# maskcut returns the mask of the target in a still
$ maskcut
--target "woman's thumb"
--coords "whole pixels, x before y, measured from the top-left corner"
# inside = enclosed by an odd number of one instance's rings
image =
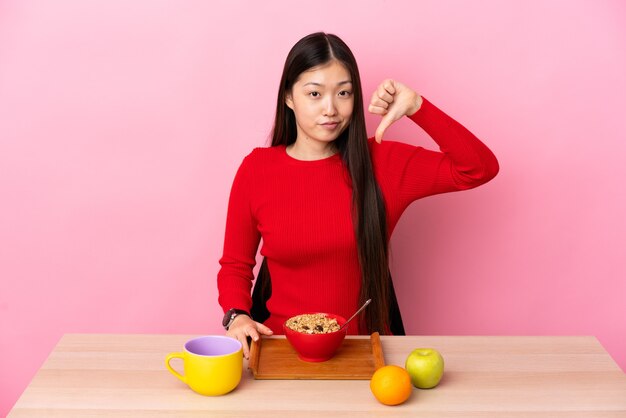
[[[391,113],[387,113],[382,119],[378,126],[376,130],[375,136],[375,140],[379,143],[381,143],[384,134],[387,129],[395,120],[392,114]]]
[[[258,331],[265,335],[269,335],[273,334],[273,331],[268,327],[262,324],[258,323],[257,327]]]

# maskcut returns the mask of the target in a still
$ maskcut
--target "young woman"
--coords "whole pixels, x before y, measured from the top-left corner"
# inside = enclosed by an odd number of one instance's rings
[[[429,195],[473,188],[491,180],[498,173],[498,163],[492,152],[470,132],[407,86],[395,80],[384,80],[373,94],[368,110],[383,117],[374,138],[367,139],[360,78],[355,58],[346,44],[334,34],[314,33],[297,42],[287,56],[280,84],[271,147],[254,149],[243,161],[233,182],[227,216],[224,250],[218,275],[219,302],[226,314],[223,323],[229,335],[241,341],[248,358],[247,336],[255,340],[262,334],[282,333],[282,323],[291,316],[308,312],[327,312],[349,317],[367,298],[373,300],[360,317],[349,325],[349,334],[377,332],[388,334],[394,328],[390,323],[395,301],[388,265],[388,245],[391,234],[402,213],[411,202]],[[381,141],[385,130],[403,116],[409,117],[434,139],[441,151],[437,152],[397,142]],[[260,274],[266,284],[271,283],[271,295],[265,294],[263,309],[254,308],[251,293],[256,254],[261,238],[264,261]],[[257,317],[265,310],[264,318]]]

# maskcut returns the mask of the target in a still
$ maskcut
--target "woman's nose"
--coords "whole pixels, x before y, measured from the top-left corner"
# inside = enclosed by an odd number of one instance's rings
[[[329,97],[326,101],[324,105],[324,115],[327,116],[332,116],[336,114],[337,113],[335,104],[333,99]]]

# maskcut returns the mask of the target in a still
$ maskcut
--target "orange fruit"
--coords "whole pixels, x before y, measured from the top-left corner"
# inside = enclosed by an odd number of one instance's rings
[[[403,403],[410,397],[412,390],[410,375],[404,368],[394,365],[387,365],[376,370],[371,379],[370,384],[371,391],[378,401],[386,405],[397,405]]]

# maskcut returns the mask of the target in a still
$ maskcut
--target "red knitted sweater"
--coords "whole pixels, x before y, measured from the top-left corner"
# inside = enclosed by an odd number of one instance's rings
[[[271,314],[265,324],[277,334],[282,334],[282,323],[291,316],[307,312],[329,312],[348,317],[356,311],[361,280],[355,236],[351,216],[351,189],[346,179],[347,173],[338,154],[321,160],[307,161],[296,160],[288,155],[284,146],[254,149],[243,161],[233,182],[227,214],[224,249],[217,281],[220,304],[225,311],[233,307],[249,311],[251,307],[251,289],[257,249],[262,238],[261,254],[266,257],[272,281],[272,295],[266,306]],[[376,179],[380,186],[385,204],[390,235],[403,212],[411,202],[426,196],[476,187],[490,180],[498,171],[498,163],[492,152],[468,130],[425,99],[422,106],[411,118],[435,140],[442,152],[437,152],[397,142],[383,140],[381,145],[369,139],[369,146]],[[357,334],[357,321],[352,321],[348,333]]]

